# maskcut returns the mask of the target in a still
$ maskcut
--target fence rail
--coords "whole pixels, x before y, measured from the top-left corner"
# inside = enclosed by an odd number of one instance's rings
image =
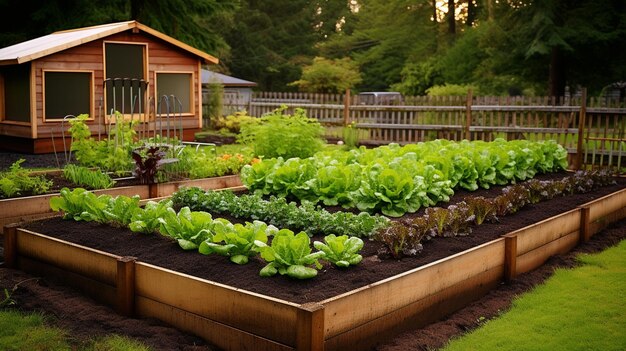
[[[621,173],[626,173],[626,100],[613,98],[587,98],[584,90],[580,96],[570,97],[505,97],[473,96],[470,91],[467,96],[432,97],[428,96],[404,97],[401,105],[365,105],[358,95],[344,94],[323,94],[260,92],[255,93],[247,106],[248,115],[259,117],[282,106],[287,106],[287,112],[292,114],[295,108],[304,108],[310,118],[315,118],[326,126],[327,137],[341,139],[344,127],[356,127],[359,143],[374,145],[392,143],[407,144],[443,138],[453,140],[469,139],[490,141],[500,137],[509,140],[521,139],[536,140],[554,140],[565,147],[569,152],[575,168],[614,167]]]

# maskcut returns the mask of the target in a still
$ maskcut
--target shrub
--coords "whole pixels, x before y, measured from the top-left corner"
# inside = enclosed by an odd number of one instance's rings
[[[324,130],[317,120],[306,117],[305,110],[296,107],[294,115],[283,114],[287,107],[282,105],[282,107],[267,115],[261,118],[260,124],[245,124],[241,126],[241,132],[239,136],[239,141],[252,147],[257,156],[268,158],[273,158],[282,157],[286,159],[295,157],[306,158],[311,156],[322,149],[324,142],[322,137]]]

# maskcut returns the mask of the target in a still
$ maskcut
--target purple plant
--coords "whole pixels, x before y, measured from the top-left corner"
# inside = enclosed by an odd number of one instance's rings
[[[142,184],[152,184],[156,183],[156,176],[158,171],[166,164],[177,162],[179,160],[175,158],[166,158],[168,147],[164,146],[143,146],[132,150],[132,156],[135,162],[135,168],[133,172],[133,176],[139,179]]]

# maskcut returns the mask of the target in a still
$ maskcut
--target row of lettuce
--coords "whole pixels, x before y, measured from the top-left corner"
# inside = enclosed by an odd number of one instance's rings
[[[371,213],[380,213],[397,218],[407,213],[413,213],[423,207],[429,207],[441,202],[447,202],[457,187],[471,191],[496,185],[504,185],[533,178],[536,174],[559,171],[567,168],[567,151],[560,145],[553,141],[534,142],[525,140],[508,141],[498,139],[492,142],[439,140],[402,146],[393,144],[372,149],[361,148],[348,151],[338,150],[319,152],[309,158],[266,159],[253,165],[245,165],[241,171],[242,182],[252,192],[264,195],[275,195],[279,197],[290,197],[331,206],[341,206]]]
[[[158,233],[176,241],[183,250],[196,250],[205,255],[214,254],[228,256],[232,262],[239,264],[247,264],[250,256],[258,255],[268,263],[260,272],[260,276],[271,276],[278,273],[300,279],[312,278],[317,275],[317,270],[322,267],[319,260],[325,260],[342,268],[357,264],[363,259],[359,252],[365,243],[359,238],[345,235],[337,236],[333,234],[325,236],[324,242],[316,241],[312,244],[319,251],[313,252],[309,236],[303,231],[296,234],[291,229],[280,229],[260,221],[256,221],[234,224],[223,218],[213,218],[210,213],[203,211],[191,211],[187,206],[175,211],[172,200],[148,201],[144,206],[140,206],[139,197],[96,195],[82,188],[71,189],[63,188],[59,197],[53,197],[50,201],[51,209],[64,212],[64,218],[79,221],[93,221],[130,229],[131,231],[143,233]],[[268,237],[272,237],[271,244],[268,244]]]
[[[217,254],[229,257],[233,263],[246,264],[251,256],[258,255],[268,263],[259,273],[263,276],[271,276],[278,273],[300,279],[313,278],[321,267],[320,260],[328,261],[339,267],[347,267],[357,264],[363,259],[359,252],[365,244],[359,236],[367,237],[383,245],[380,253],[396,258],[415,255],[422,250],[422,242],[433,238],[470,235],[472,225],[497,221],[499,217],[514,213],[526,205],[570,194],[587,192],[615,182],[614,177],[607,170],[578,171],[570,176],[548,181],[533,180],[503,188],[501,195],[494,198],[467,197],[462,201],[447,207],[431,207],[421,216],[399,220],[389,220],[382,216],[341,212],[331,213],[308,202],[299,206],[293,202],[286,203],[283,197],[265,200],[259,195],[236,195],[230,191],[207,191],[197,188],[180,189],[172,198],[159,201],[149,201],[141,207],[138,197],[96,195],[84,189],[63,189],[60,196],[51,199],[51,209],[64,212],[64,218],[80,221],[93,221],[128,228],[133,232],[159,234],[174,240],[183,250],[196,250],[204,255]],[[233,223],[223,218],[213,218],[212,213],[230,213],[251,222]],[[309,234],[327,234],[322,241],[314,241],[312,250]],[[192,210],[189,206],[206,210]]]

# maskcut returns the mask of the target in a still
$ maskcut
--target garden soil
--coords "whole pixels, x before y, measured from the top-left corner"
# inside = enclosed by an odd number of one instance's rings
[[[325,265],[317,277],[308,281],[298,281],[285,277],[260,278],[258,273],[264,264],[254,258],[248,265],[240,266],[229,263],[227,258],[215,255],[203,256],[195,252],[184,252],[173,242],[155,235],[143,235],[92,223],[78,223],[57,219],[29,223],[31,229],[102,250],[125,256],[138,256],[143,261],[267,295],[295,302],[318,301],[368,284],[442,258],[496,238],[503,234],[574,208],[578,205],[626,187],[626,180],[621,179],[619,184],[590,193],[562,197],[526,207],[514,215],[501,218],[499,222],[474,227],[472,235],[453,238],[436,238],[424,244],[424,250],[416,257],[396,260],[376,256],[380,246],[368,240],[362,253],[365,258],[359,266],[348,269],[339,269]],[[41,311],[53,317],[50,322],[68,330],[74,339],[82,340],[112,333],[126,335],[144,342],[157,350],[217,350],[200,339],[183,333],[154,320],[126,318],[80,294],[51,280],[34,277],[17,270],[0,268],[0,289],[14,290],[12,298],[17,303],[12,307],[27,311]],[[444,345],[448,340],[480,325],[484,320],[494,317],[506,310],[514,297],[530,289],[551,275],[555,267],[572,267],[576,265],[575,254],[582,252],[596,252],[613,245],[626,237],[626,219],[599,234],[570,253],[552,258],[541,268],[518,277],[510,283],[504,283],[481,299],[443,320],[422,328],[411,330],[379,346],[378,350],[432,350]],[[501,187],[471,193],[490,197],[500,194]],[[468,193],[458,192],[451,202],[460,201]],[[543,177],[562,177],[564,174]]]

